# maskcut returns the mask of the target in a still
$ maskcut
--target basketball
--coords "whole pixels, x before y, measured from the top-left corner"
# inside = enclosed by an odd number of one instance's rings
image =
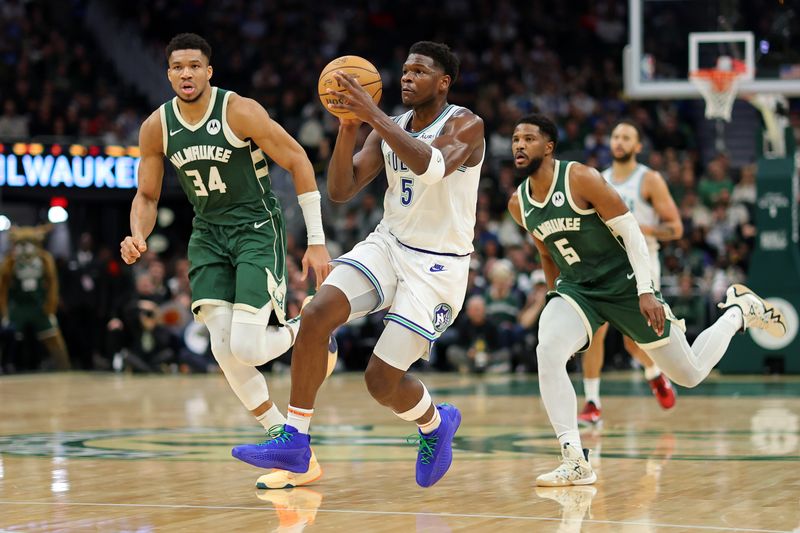
[[[382,82],[378,70],[367,60],[358,56],[349,55],[338,57],[325,66],[319,78],[318,87],[319,98],[326,110],[341,118],[350,119],[357,118],[352,112],[335,110],[328,107],[329,103],[340,103],[337,98],[327,93],[327,89],[332,89],[338,91],[345,91],[339,84],[333,74],[337,71],[341,71],[353,76],[356,80],[370,95],[376,104],[380,101],[382,93]]]

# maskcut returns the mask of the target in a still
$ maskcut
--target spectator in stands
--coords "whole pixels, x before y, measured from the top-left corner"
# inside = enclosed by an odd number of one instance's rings
[[[523,347],[517,358],[513,363],[513,368],[531,372],[536,369],[536,348],[538,344],[538,321],[546,302],[547,286],[543,269],[537,269],[532,272],[530,276],[531,289],[527,294],[525,305],[519,314],[519,323],[524,331]]]
[[[712,208],[720,198],[724,190],[729,196],[733,191],[733,183],[727,174],[725,168],[725,158],[720,155],[718,155],[707,164],[707,174],[702,177],[698,185],[698,192],[701,202],[707,207]]]
[[[147,299],[141,299],[129,308],[135,313],[135,319],[131,321],[131,325],[121,350],[122,369],[128,369],[134,372],[155,373],[166,373],[175,372],[178,368],[171,366],[177,362],[175,350],[175,341],[168,329],[161,324],[161,315],[158,305],[155,301]]]
[[[102,330],[103,319],[101,302],[103,298],[100,282],[103,272],[103,265],[95,256],[93,239],[90,233],[84,231],[79,238],[78,249],[62,271],[62,288],[63,298],[62,311],[65,339],[69,347],[74,367],[86,370],[94,368],[100,347],[98,336]]]
[[[731,196],[731,203],[737,205],[741,205],[746,208],[751,220],[755,214],[756,194],[756,174],[757,168],[754,163],[743,166],[741,170],[741,174],[739,182],[734,187]]]
[[[516,310],[505,317],[505,324],[530,320],[543,288],[528,275],[538,267],[530,238],[506,214],[506,202],[518,184],[508,163],[510,135],[517,116],[536,110],[550,114],[562,127],[558,156],[602,168],[608,161],[607,127],[623,116],[630,115],[643,130],[649,166],[665,175],[687,229],[687,238],[665,247],[665,274],[673,279],[664,288],[678,293],[682,271],[691,271],[701,292],[743,273],[751,240],[756,173],[753,165],[741,168],[742,180],[733,188],[729,160],[720,153],[705,170],[695,149],[693,112],[699,105],[622,101],[620,15],[627,8],[624,0],[554,9],[543,19],[541,1],[523,9],[512,2],[498,6],[490,0],[444,0],[441,9],[450,23],[441,27],[436,39],[453,43],[462,61],[461,81],[452,94],[452,102],[475,109],[485,120],[487,143],[469,295],[492,292],[481,273],[498,258],[511,260],[515,272],[512,292],[520,293]],[[397,81],[405,55],[398,28],[406,16],[407,2],[385,3],[376,11],[366,4],[351,1],[343,11],[324,5],[319,17],[308,17],[299,4],[230,2],[189,4],[133,0],[108,4],[112,13],[136,26],[146,47],[162,48],[191,10],[199,30],[212,34],[220,57],[226,57],[217,75],[230,81],[240,94],[258,99],[304,144],[318,174],[325,171],[339,121],[323,110],[312,91],[321,68],[334,56],[356,52],[372,60],[381,71],[385,87]],[[8,38],[0,45],[4,60],[0,62],[1,101],[0,136],[24,132],[34,140],[136,143],[138,128],[150,106],[104,58],[102,43],[95,42],[80,9],[48,10],[43,3],[17,1],[0,8],[0,28]],[[165,281],[163,259],[150,252],[134,269],[123,269],[99,251],[117,242],[99,242],[92,266],[61,274],[63,291],[71,295],[64,309],[69,315],[80,315],[87,268],[95,284],[99,325],[122,315],[121,308],[141,297],[128,289],[135,276],[141,296],[177,305],[187,293],[184,258],[176,260],[174,277]],[[360,206],[323,204],[336,226],[329,243],[332,257],[364,237],[380,217],[382,192],[377,180],[365,188]],[[297,306],[308,292],[308,284],[299,279],[296,263],[301,256],[291,231],[287,234],[289,300]],[[346,362],[355,369],[361,363],[360,340],[375,334],[382,327],[379,320],[347,325],[355,356]],[[402,110],[397,92],[387,91],[380,105],[395,114]],[[438,19],[431,7],[423,7],[432,18],[418,17],[417,31],[423,32]],[[271,167],[273,180],[280,182],[280,169]],[[795,114],[793,123],[800,132],[800,115]],[[234,34],[246,35],[241,41],[226,38]],[[530,328],[522,338],[530,347]],[[577,46],[556,48],[568,40]],[[264,50],[281,50],[281,54],[266,54]],[[362,129],[360,145],[369,128]],[[164,318],[172,323],[170,308]],[[575,23],[584,30],[575,35]],[[741,205],[750,212],[745,220]],[[705,176],[698,187],[696,176]]]
[[[523,329],[518,320],[518,316],[524,304],[524,296],[515,286],[516,275],[511,262],[506,259],[498,259],[490,264],[488,271],[489,286],[484,294],[486,305],[486,313],[489,319],[498,329],[500,346],[516,353],[520,350],[524,333]]]
[[[470,372],[482,373],[488,371],[508,371],[510,356],[508,348],[502,346],[496,325],[487,316],[485,300],[480,296],[476,295],[469,298],[465,305],[465,312],[458,316],[455,327],[458,333],[455,341],[447,350],[447,358],[451,365],[463,373]]]
[[[9,141],[23,141],[27,140],[29,133],[28,122],[30,121],[26,115],[18,114],[15,102],[11,99],[6,99],[3,105],[3,113],[0,117],[0,138]]]
[[[672,148],[683,151],[693,148],[694,142],[690,131],[685,125],[680,122],[678,117],[674,112],[670,111],[664,117],[661,126],[655,130],[653,141],[655,148],[661,150],[668,148]]]

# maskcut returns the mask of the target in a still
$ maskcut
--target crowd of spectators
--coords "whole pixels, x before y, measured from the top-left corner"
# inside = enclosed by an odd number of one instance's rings
[[[86,2],[79,0],[60,2],[20,0],[4,0],[0,5],[0,110],[0,142],[36,139],[42,141],[88,141],[106,144],[137,144],[139,126],[146,110],[146,101],[131,88],[119,83],[115,68],[97,48],[84,22]]]
[[[315,77],[330,59],[345,53],[364,55],[380,67],[384,86],[383,108],[390,114],[399,110],[399,76],[408,45],[421,38],[448,42],[461,59],[461,73],[449,101],[469,107],[485,120],[487,156],[480,190],[468,295],[461,315],[435,348],[430,364],[435,368],[474,372],[535,371],[536,324],[547,292],[534,245],[505,211],[506,201],[517,185],[511,159],[510,138],[515,120],[535,109],[554,118],[560,126],[558,156],[602,168],[610,165],[609,131],[621,117],[630,117],[641,127],[645,150],[640,160],[663,174],[683,217],[685,236],[662,249],[663,291],[695,335],[715,318],[714,306],[730,283],[744,280],[754,237],[755,166],[732,168],[725,152],[706,162],[700,160],[694,117],[681,102],[640,103],[622,100],[621,59],[626,36],[627,0],[609,0],[562,3],[477,0],[450,0],[434,4],[404,1],[338,2],[309,9],[307,2],[173,1],[132,0],[115,4],[116,15],[134,25],[153,49],[161,49],[176,32],[190,30],[204,35],[214,48],[215,83],[256,99],[304,146],[322,177],[338,124],[318,103]],[[75,367],[141,371],[213,371],[215,367],[203,328],[192,321],[184,244],[178,243],[160,257],[151,253],[132,269],[121,264],[113,243],[93,243],[86,233],[73,257],[59,261],[63,298],[59,314]],[[98,137],[107,142],[135,143],[140,122],[152,109],[141,96],[115,82],[114,69],[124,66],[107,64],[79,20],[86,2],[74,0],[55,10],[44,9],[44,2],[8,0],[0,7],[0,24],[7,39],[0,41],[0,84],[3,88],[0,139],[38,137]],[[323,206],[332,256],[348,250],[372,230],[381,217],[384,181],[379,178],[349,204]],[[382,327],[380,316],[363,318],[338,331],[343,366],[362,368]],[[296,315],[310,285],[299,274],[305,232],[290,220],[289,256],[290,316]]]

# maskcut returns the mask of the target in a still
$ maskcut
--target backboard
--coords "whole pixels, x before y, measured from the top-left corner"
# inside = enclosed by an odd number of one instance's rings
[[[625,89],[627,96],[636,99],[700,98],[699,90],[688,80],[691,70],[713,68],[720,56],[727,56],[744,63],[748,71],[739,85],[739,93],[777,93],[789,96],[800,96],[800,9],[787,0],[629,0],[629,42],[623,58]]]

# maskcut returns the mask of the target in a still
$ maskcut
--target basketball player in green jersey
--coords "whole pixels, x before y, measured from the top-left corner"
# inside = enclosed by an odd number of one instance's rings
[[[266,155],[291,173],[307,227],[309,246],[302,260],[303,276],[313,269],[318,288],[330,270],[321,219],[320,198],[312,166],[302,147],[275,122],[258,102],[210,85],[212,74],[210,45],[196,34],[178,34],[166,47],[169,80],[176,96],[147,117],[140,130],[141,159],[138,176],[138,190],[131,207],[131,234],[121,242],[121,256],[127,264],[134,264],[147,249],[146,240],[154,228],[166,157],[173,164],[183,189],[194,208],[193,228],[188,247],[193,312],[209,329],[212,352],[235,394],[265,428],[285,424],[285,419],[270,399],[264,376],[255,368],[285,353],[292,345],[300,323],[286,320],[285,226],[279,201],[270,187]],[[278,471],[261,477],[257,483],[260,488],[281,488],[309,483],[322,474],[316,459],[312,459],[308,472],[298,474]]]
[[[619,194],[639,223],[648,245],[651,277],[655,288],[659,290],[661,273],[658,242],[679,239],[683,233],[683,226],[678,209],[662,176],[657,171],[637,162],[636,157],[642,148],[640,131],[632,121],[621,121],[612,129],[611,140],[612,165],[601,174]],[[591,345],[582,358],[584,393],[586,402],[578,418],[580,424],[597,424],[601,422],[600,377],[604,356],[604,342],[608,327],[607,323],[596,331]],[[645,376],[659,404],[665,409],[673,408],[676,400],[675,390],[659,368],[630,337],[624,336],[624,346],[627,352],[643,365]]]
[[[540,317],[540,336],[537,351],[540,390],[547,413],[561,446],[563,461],[554,471],[537,476],[536,484],[545,486],[588,485],[597,480],[588,460],[588,450],[582,449],[576,416],[577,398],[566,370],[566,363],[574,353],[586,350],[598,328],[606,321],[632,338],[675,383],[692,388],[702,381],[721,358],[734,334],[749,327],[761,328],[776,336],[785,335],[785,323],[780,312],[742,285],[734,285],[727,290],[725,302],[718,305],[726,311],[712,326],[701,333],[693,345],[689,346],[680,321],[674,317],[652,282],[647,244],[638,223],[621,198],[596,170],[575,162],[559,161],[554,158],[557,136],[556,125],[544,115],[530,115],[517,122],[512,138],[512,149],[517,172],[524,179],[507,206],[514,219],[532,235],[540,254],[549,289],[548,301]]]

